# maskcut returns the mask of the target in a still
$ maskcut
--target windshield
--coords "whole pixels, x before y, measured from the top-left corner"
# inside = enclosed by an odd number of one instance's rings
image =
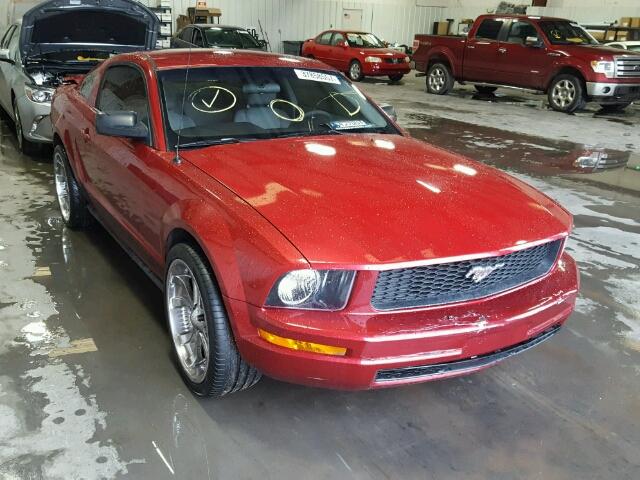
[[[370,33],[346,33],[347,41],[351,47],[376,48],[384,48],[386,47],[383,42],[374,35]]]
[[[185,69],[170,70],[158,73],[163,94],[165,122],[167,126],[167,139],[171,148],[175,148],[180,131],[180,145],[192,144],[196,142],[239,141],[258,139],[326,134],[340,134],[346,132],[367,132],[398,133],[381,112],[367,100],[365,96],[337,72],[281,67],[207,67],[190,69],[185,87]]]
[[[259,45],[252,35],[246,31],[232,29],[214,28],[205,29],[205,35],[209,46],[215,46],[227,48],[236,48],[240,49],[245,48],[259,48]]]
[[[539,24],[550,42],[555,45],[595,45],[599,44],[587,31],[578,24],[566,21],[543,21]]]

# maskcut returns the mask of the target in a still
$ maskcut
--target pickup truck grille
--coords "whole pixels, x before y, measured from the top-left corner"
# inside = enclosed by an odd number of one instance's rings
[[[620,78],[640,77],[640,56],[633,57],[616,57],[616,76]]]
[[[557,240],[501,256],[465,261],[419,267],[381,271],[378,276],[371,301],[372,306],[378,310],[387,310],[436,305],[478,299],[511,289],[546,275],[554,265],[564,240]]]

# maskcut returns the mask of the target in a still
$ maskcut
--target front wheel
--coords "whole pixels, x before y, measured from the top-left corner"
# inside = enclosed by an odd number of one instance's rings
[[[585,103],[585,97],[583,83],[579,78],[571,74],[561,74],[554,79],[548,91],[548,100],[552,109],[566,113],[571,113],[583,107]]]
[[[427,92],[438,95],[446,95],[453,87],[454,79],[448,66],[442,63],[435,63],[428,69],[426,81],[427,87]]]
[[[354,60],[349,64],[348,74],[349,78],[353,81],[361,81],[364,77],[361,64],[358,60]]]
[[[176,244],[168,253],[165,280],[165,306],[174,352],[180,373],[188,387],[198,396],[214,396],[219,397],[251,387],[261,378],[260,372],[245,362],[241,357],[236,347],[221,293],[205,260],[190,244]]]
[[[60,145],[55,146],[53,159],[54,179],[56,194],[60,210],[63,220],[67,227],[74,229],[79,229],[88,226],[91,218],[86,201],[78,183],[71,169],[64,147]]]
[[[396,83],[400,81],[404,76],[403,74],[397,74],[393,75],[389,75],[389,78],[391,82]]]

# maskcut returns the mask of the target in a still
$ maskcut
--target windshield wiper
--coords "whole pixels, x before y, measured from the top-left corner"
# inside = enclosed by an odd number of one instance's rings
[[[200,148],[210,146],[230,144],[240,143],[239,139],[232,137],[227,138],[213,139],[196,141],[192,142],[182,143],[176,146],[178,148]]]

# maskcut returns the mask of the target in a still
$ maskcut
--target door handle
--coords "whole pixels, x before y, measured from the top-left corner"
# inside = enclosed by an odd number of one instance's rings
[[[499,48],[498,47],[498,52],[503,54],[507,52],[507,49],[503,47]]]
[[[467,48],[470,49],[475,49],[475,46],[473,45],[467,45]]]
[[[90,138],[90,133],[88,128],[84,128],[82,131],[82,135],[85,141],[85,142],[89,141],[91,137]]]
[[[559,53],[553,52],[547,53],[548,56],[558,57],[563,56]]]

